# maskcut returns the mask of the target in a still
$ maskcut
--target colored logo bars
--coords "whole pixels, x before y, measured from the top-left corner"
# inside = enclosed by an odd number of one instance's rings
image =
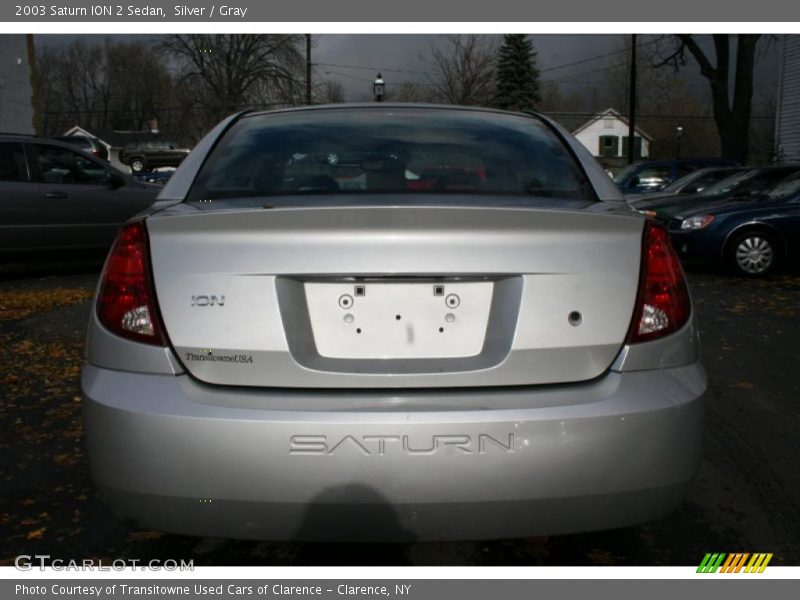
[[[728,554],[724,553],[706,553],[697,570],[698,573],[714,573],[718,571],[722,573],[763,573],[773,556],[773,553],[732,553]]]

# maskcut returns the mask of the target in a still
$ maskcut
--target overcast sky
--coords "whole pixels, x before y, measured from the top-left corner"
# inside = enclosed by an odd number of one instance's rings
[[[339,81],[344,87],[347,101],[369,100],[371,96],[371,83],[379,70],[389,86],[404,82],[426,83],[430,81],[425,72],[432,70],[428,60],[431,47],[441,42],[443,36],[431,35],[315,35],[312,56],[318,78]],[[560,34],[531,36],[538,53],[538,62],[543,81],[557,79],[563,92],[591,93],[593,87],[603,86],[603,69],[623,55],[601,58],[624,47],[628,35],[612,35]],[[777,43],[762,44],[766,49],[761,52],[756,67],[756,111],[761,98],[774,93],[777,83]],[[107,36],[36,35],[36,43],[62,45],[78,37],[101,41]],[[707,82],[700,76],[697,64],[692,64],[682,71],[694,88],[706,98]],[[569,67],[561,68],[565,64],[594,58],[601,57]],[[653,40],[653,36],[640,36],[639,44]],[[156,36],[138,36],[150,38]]]
[[[348,100],[368,99],[371,95],[371,82],[377,73],[375,67],[379,68],[388,86],[400,82],[430,82],[429,78],[423,73],[403,73],[397,71],[430,71],[429,57],[432,47],[441,42],[441,37],[433,35],[323,35],[316,37],[315,62],[371,67],[362,69],[350,69],[321,65],[318,69],[318,76],[340,81],[345,87]],[[576,35],[537,35],[532,38],[538,53],[539,66],[542,70],[604,54],[620,49],[626,36]],[[606,64],[602,58],[591,63],[542,74],[543,80],[581,73]],[[581,84],[562,83],[564,89]],[[356,78],[369,80],[360,81]]]

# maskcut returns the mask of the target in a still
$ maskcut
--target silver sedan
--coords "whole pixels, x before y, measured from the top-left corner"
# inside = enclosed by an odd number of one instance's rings
[[[545,117],[456,107],[381,104],[240,113],[217,125],[182,164],[146,217],[126,224],[109,255],[92,313],[82,385],[87,442],[95,484],[116,515],[141,527],[192,535],[279,540],[440,540],[520,537],[621,527],[659,518],[681,503],[699,463],[706,384],[687,284],[665,230],[628,208],[611,180],[577,140]]]

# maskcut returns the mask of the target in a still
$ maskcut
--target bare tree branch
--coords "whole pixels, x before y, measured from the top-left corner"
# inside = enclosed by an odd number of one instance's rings
[[[428,62],[433,68],[434,73],[430,78],[433,88],[435,101],[460,105],[489,105],[494,95],[495,80],[494,73],[497,45],[495,41],[484,36],[470,35],[456,36],[447,36],[445,43],[441,46],[436,46],[431,49],[431,58]]]

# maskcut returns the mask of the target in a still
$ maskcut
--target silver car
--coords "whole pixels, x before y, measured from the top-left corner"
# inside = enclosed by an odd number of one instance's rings
[[[116,515],[139,527],[191,535],[278,540],[444,540],[517,537],[629,526],[661,517],[681,503],[699,463],[706,378],[698,356],[698,338],[686,282],[665,230],[628,208],[614,184],[580,143],[545,117],[486,110],[436,106],[375,104],[243,113],[219,123],[185,160],[146,217],[125,225],[105,265],[89,327],[87,359],[82,378],[86,438],[95,484]]]

